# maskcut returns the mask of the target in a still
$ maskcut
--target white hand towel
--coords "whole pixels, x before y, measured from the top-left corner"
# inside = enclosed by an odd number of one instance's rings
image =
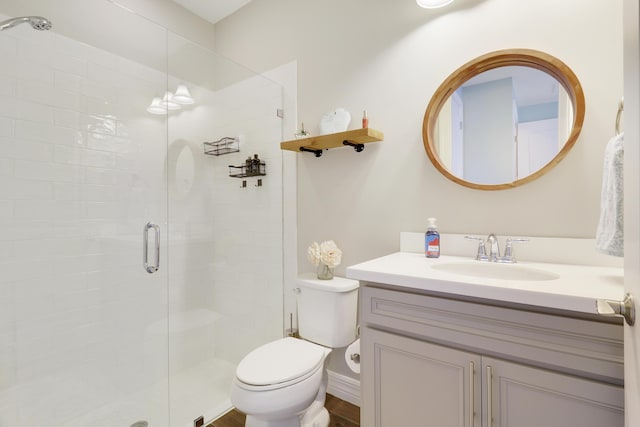
[[[624,198],[623,173],[624,151],[624,138],[622,133],[609,140],[605,150],[603,174],[600,218],[596,235],[596,246],[597,250],[606,254],[620,257],[624,256],[624,220],[623,202]]]

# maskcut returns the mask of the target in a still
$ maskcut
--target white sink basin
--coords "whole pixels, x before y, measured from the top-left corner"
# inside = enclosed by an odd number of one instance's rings
[[[532,268],[515,264],[507,264],[488,262],[472,261],[474,262],[453,262],[436,264],[431,267],[435,270],[467,276],[502,280],[521,281],[545,281],[558,279],[560,277],[558,274],[535,268]]]

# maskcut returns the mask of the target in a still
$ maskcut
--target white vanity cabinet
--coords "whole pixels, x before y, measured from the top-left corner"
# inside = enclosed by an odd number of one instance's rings
[[[446,295],[436,296],[363,281],[360,296],[361,330],[361,422],[363,427],[435,426],[440,427],[568,427],[624,427],[623,360],[622,324],[601,322],[596,319],[577,318],[494,305],[489,301],[459,300]]]

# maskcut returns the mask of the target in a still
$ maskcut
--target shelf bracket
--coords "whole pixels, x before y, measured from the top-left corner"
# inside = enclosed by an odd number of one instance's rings
[[[347,140],[343,140],[343,145],[350,146],[354,148],[356,152],[360,152],[364,150],[364,144],[360,143],[353,143]]]
[[[304,147],[300,147],[299,150],[303,152],[309,152],[314,153],[315,157],[321,157],[322,155],[322,150],[320,149],[312,149]]]

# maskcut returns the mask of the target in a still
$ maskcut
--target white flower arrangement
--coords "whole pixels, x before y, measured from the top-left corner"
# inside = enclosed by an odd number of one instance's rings
[[[310,262],[316,266],[323,264],[332,269],[339,265],[341,262],[342,251],[337,246],[333,240],[328,241],[324,241],[321,243],[313,242],[309,247],[307,251],[307,256]]]

